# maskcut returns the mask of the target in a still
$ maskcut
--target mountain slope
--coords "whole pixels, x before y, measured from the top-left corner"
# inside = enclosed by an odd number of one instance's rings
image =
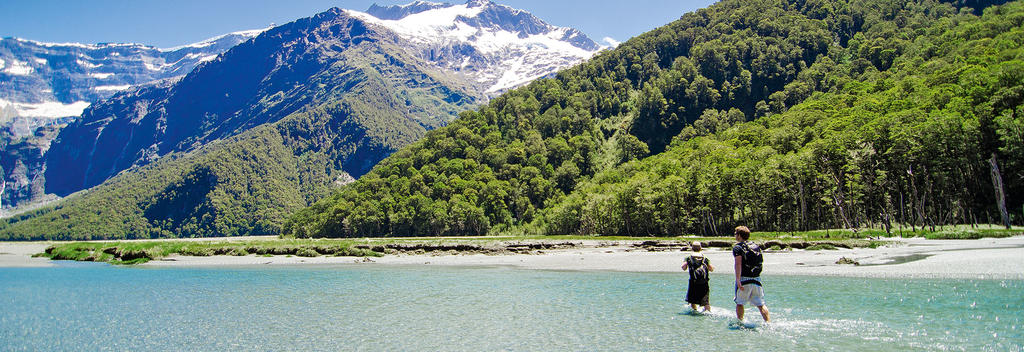
[[[68,197],[55,207],[4,220],[0,229],[0,238],[11,240],[61,239],[65,240],[197,237],[277,234],[286,216],[328,194],[336,183],[350,182],[351,178],[342,170],[349,164],[361,164],[386,155],[417,137],[405,131],[410,118],[379,107],[383,104],[399,104],[383,80],[369,79],[352,86],[353,95],[288,116],[275,123],[263,125],[189,153],[173,153],[150,164],[119,175],[94,188]]]
[[[253,40],[235,47],[217,58],[200,66],[192,73],[171,85],[150,86],[116,96],[91,108],[77,121],[63,130],[47,155],[47,164],[65,167],[48,169],[46,190],[61,196],[97,185],[123,170],[148,163],[168,153],[192,150],[209,142],[230,137],[253,127],[277,121],[308,106],[317,106],[346,94],[349,87],[361,79],[362,71],[352,71],[351,64],[362,59],[348,52],[363,43],[397,46],[391,34],[370,28],[362,21],[347,16],[340,9],[333,10],[269,30]],[[456,80],[450,80],[439,73],[427,71],[429,66],[410,62],[397,50],[367,54],[384,56],[384,60],[394,60],[396,66],[415,73],[395,71],[404,77],[393,77],[397,84],[437,91],[438,100],[429,105],[400,107],[417,116],[417,129],[434,128],[453,118],[460,105],[473,103],[473,94]],[[353,167],[349,171],[358,176],[367,171]],[[393,69],[384,61],[382,70]],[[414,111],[431,105],[430,110]]]
[[[119,95],[89,110],[56,141],[47,159],[49,165],[69,166],[69,170],[53,169],[47,173],[46,190],[61,196],[96,185],[123,170],[147,163],[169,152],[189,150],[262,124],[272,122],[307,105],[316,105],[336,98],[346,87],[335,82],[337,75],[329,66],[333,55],[366,38],[359,32],[369,31],[375,35],[388,37],[388,41],[428,63],[419,69],[434,70],[429,76],[458,92],[432,92],[446,97],[436,104],[410,99],[409,106],[419,117],[421,126],[431,129],[446,123],[465,105],[484,95],[476,92],[491,88],[448,70],[450,63],[437,57],[424,57],[424,49],[417,40],[396,29],[395,24],[356,11],[332,10],[329,16],[351,18],[352,27],[326,29],[305,37],[292,37],[298,26],[317,26],[325,14],[267,31],[253,41],[239,46],[215,60],[205,63],[179,82],[142,88]],[[472,50],[448,53],[446,61],[471,63],[483,60],[485,65],[460,66],[460,72],[476,80],[509,72],[517,81],[504,83],[501,89],[524,83],[520,74],[545,75],[589,57],[598,46],[575,30],[551,26],[523,11],[492,3],[471,1],[465,5],[449,5],[408,15],[399,22],[401,30],[436,34],[447,45],[487,49],[486,56]],[[436,22],[404,21],[411,18],[435,18],[436,10],[456,14],[462,27],[477,34],[470,37],[443,36]],[[504,65],[529,56],[540,60],[528,67],[514,66],[526,71],[521,72]],[[554,38],[554,34],[589,44],[585,50]],[[525,39],[503,40],[495,37],[525,35]],[[413,78],[408,84],[414,87],[422,83]],[[419,9],[413,4],[403,8],[410,11]],[[368,170],[352,170],[357,177]],[[405,59],[395,61],[400,70]],[[332,87],[333,91],[323,91],[321,87]]]
[[[202,66],[182,80],[127,91],[89,109],[83,119],[63,131],[47,160],[53,164],[72,165],[71,171],[46,175],[56,188],[63,181],[69,193],[77,186],[108,180],[91,189],[70,196],[55,207],[7,220],[0,228],[0,239],[71,239],[189,237],[278,233],[286,215],[314,202],[366,172],[385,156],[421,138],[427,130],[446,124],[483,94],[461,75],[443,71],[406,50],[404,39],[384,27],[334,8],[328,12],[274,29]]]
[[[8,171],[0,176],[6,181],[0,202],[9,207],[34,202],[47,197],[44,190],[46,164],[43,158],[59,129],[79,116],[90,104],[109,97],[132,86],[183,76],[202,62],[211,60],[224,51],[259,34],[263,30],[255,30],[227,34],[201,42],[170,49],[160,49],[137,44],[108,44],[44,43],[14,38],[0,39],[0,144],[19,146],[17,152],[3,148],[7,153],[0,154],[0,162]],[[36,131],[44,127],[47,131]]]
[[[671,145],[722,130],[733,124],[785,111],[819,92],[835,92],[852,81],[886,74],[917,38],[936,21],[947,21],[959,11],[952,6],[932,1],[885,2],[872,0],[800,1],[763,0],[759,1],[723,1],[631,40],[575,68],[502,95],[478,111],[465,114],[449,126],[429,133],[425,139],[385,160],[370,173],[337,194],[296,214],[285,225],[285,235],[300,237],[478,235],[533,223],[535,231],[561,233],[573,228],[573,221],[555,223],[546,213],[599,171],[626,163],[623,170],[633,167],[632,160],[659,153]],[[716,217],[703,223],[732,224],[745,208],[716,209],[699,214]],[[575,196],[578,201],[608,198],[598,191]],[[730,206],[725,200],[709,197],[703,207]],[[565,219],[579,219],[582,213],[560,212]],[[595,208],[595,213],[623,208]],[[639,194],[621,193],[624,200]],[[645,217],[635,217],[634,221],[651,221]],[[675,227],[674,232],[694,227]]]

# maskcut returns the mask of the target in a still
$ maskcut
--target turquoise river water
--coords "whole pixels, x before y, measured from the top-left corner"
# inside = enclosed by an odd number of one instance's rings
[[[1024,339],[1024,280],[921,280],[766,276],[763,281],[774,323],[739,329],[734,324],[730,275],[712,275],[712,315],[692,316],[682,302],[686,287],[685,274],[546,271],[486,267],[468,268],[381,266],[324,266],[212,268],[164,268],[114,267],[103,264],[62,262],[57,268],[0,268],[0,351],[41,350],[146,350],[169,351],[198,350],[335,350],[520,351],[727,350],[757,351],[796,350],[877,351],[1022,351]],[[747,322],[761,321],[755,309],[747,311]]]

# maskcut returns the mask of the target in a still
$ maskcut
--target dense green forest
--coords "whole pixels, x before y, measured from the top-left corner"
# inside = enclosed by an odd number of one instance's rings
[[[356,183],[296,214],[284,224],[284,236],[306,237],[465,235],[522,231],[552,234],[721,234],[739,222],[763,230],[803,230],[838,227],[919,226],[1002,221],[996,193],[1005,195],[1009,216],[1020,221],[1024,178],[1021,172],[1022,100],[1024,96],[1024,63],[1022,59],[1024,5],[1020,1],[981,11],[934,1],[821,0],[726,0],[631,40],[576,67],[508,93],[393,155]]]

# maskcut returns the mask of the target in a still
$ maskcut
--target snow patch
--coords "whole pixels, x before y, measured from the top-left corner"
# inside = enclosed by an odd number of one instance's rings
[[[128,89],[132,86],[128,85],[108,85],[106,86],[97,86],[92,88],[93,90],[98,91],[120,91]]]
[[[34,58],[34,60],[37,64],[42,65],[47,65],[48,63],[48,61],[46,59],[42,58]]]
[[[13,107],[19,116],[26,117],[33,117],[56,118],[74,116],[80,116],[84,110],[90,106],[90,103],[83,101],[79,101],[69,104],[65,104],[55,101],[50,101],[36,104],[24,103],[16,103],[0,99],[0,109],[8,107]]]
[[[115,48],[146,48],[150,46],[134,43],[110,43],[86,44],[69,42],[63,43],[43,42],[19,38],[13,38],[16,40],[21,42],[49,48],[76,48],[89,50],[93,50]]]
[[[472,1],[462,5],[453,5],[412,14],[397,20],[384,20],[364,12],[344,10],[351,16],[389,29],[413,44],[414,48],[443,68],[466,73],[476,81],[484,85],[488,93],[498,93],[550,74],[561,68],[573,65],[593,56],[597,52],[583,49],[563,40],[572,29],[544,24],[548,27],[540,34],[528,35],[490,26],[476,27],[467,23],[466,19],[477,18],[491,6],[504,6],[478,1]],[[483,57],[456,57],[436,59],[432,53],[467,44]],[[519,14],[523,11],[508,8],[512,14]]]
[[[90,76],[94,78],[101,79],[106,79],[114,75],[113,73],[91,73]]]
[[[87,69],[92,69],[97,68],[103,66],[102,64],[94,64],[90,62],[79,59],[80,60],[76,60],[76,63],[81,66]]]
[[[203,40],[199,42],[168,48],[159,48],[158,50],[162,52],[171,52],[188,48],[197,48],[195,49],[204,48],[216,44],[217,41],[229,36],[234,35],[241,36],[245,38],[253,38],[276,26],[274,24],[262,29],[244,30],[221,35]]]
[[[17,75],[24,76],[29,75],[33,72],[33,68],[29,66],[26,62],[16,60],[12,60],[2,72],[12,75]]]
[[[30,40],[19,38],[14,38],[21,42],[34,44],[34,45],[46,47],[68,47],[86,49],[90,50],[94,50],[100,48],[100,46],[87,44],[75,43],[52,43]]]
[[[159,65],[155,64],[150,60],[145,60],[143,63],[145,68],[148,70],[153,71],[162,71],[165,67],[170,65],[162,65],[164,64]]]
[[[186,59],[195,60],[199,62],[204,62],[211,61],[217,58],[218,56],[217,54],[209,55],[205,55],[201,53],[190,53],[185,56]]]

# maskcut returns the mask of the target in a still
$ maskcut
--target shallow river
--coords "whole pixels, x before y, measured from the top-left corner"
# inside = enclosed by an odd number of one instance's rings
[[[731,276],[712,275],[712,315],[692,316],[682,302],[686,287],[685,274],[601,272],[543,271],[502,268],[471,268],[363,266],[208,268],[160,268],[114,267],[103,264],[62,262],[58,267],[21,269],[0,268],[0,350],[451,350],[582,351],[663,350],[861,350],[868,351],[963,350],[1022,351],[1024,341],[1024,281],[996,280],[922,280],[768,276],[763,279],[773,323],[739,327],[733,324]],[[747,322],[760,322],[755,308],[747,311]]]

